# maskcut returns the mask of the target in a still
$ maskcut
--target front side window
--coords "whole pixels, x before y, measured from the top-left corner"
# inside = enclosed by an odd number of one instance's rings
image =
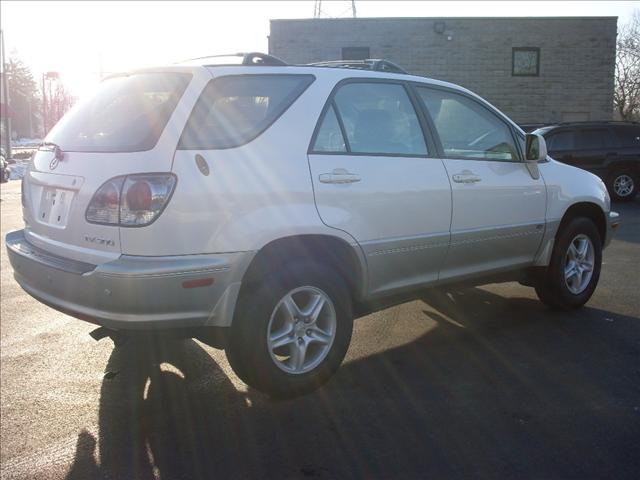
[[[460,158],[511,161],[516,161],[520,159],[510,128],[500,119],[486,108],[476,102],[462,95],[447,91],[418,87],[419,96],[423,101],[433,121],[441,142],[445,157],[450,158]]]
[[[232,148],[251,141],[270,126],[279,116],[283,114],[312,82],[314,77],[310,75],[300,75],[262,74],[260,75],[240,75],[220,77],[211,81],[204,90],[195,106],[182,134],[178,148],[183,150],[216,149]]]
[[[64,151],[91,152],[129,152],[149,150],[155,146],[169,119],[189,83],[191,75],[182,73],[165,73],[153,72],[118,76],[107,79],[101,83],[96,93],[78,104],[54,127],[45,140],[57,144]]]
[[[381,83],[349,83],[339,88],[334,98],[338,113],[342,120],[347,138],[348,150],[353,153],[366,154],[404,155],[425,156],[427,151],[423,133],[416,113],[406,91],[402,85]]]

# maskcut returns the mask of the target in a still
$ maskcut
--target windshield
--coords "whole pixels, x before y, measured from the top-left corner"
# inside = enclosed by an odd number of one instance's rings
[[[177,73],[138,73],[130,75],[113,77],[104,81],[94,95],[76,105],[54,128],[47,137],[46,141],[55,143],[64,151],[91,152],[127,152],[148,150],[154,147],[191,78],[191,74]]]

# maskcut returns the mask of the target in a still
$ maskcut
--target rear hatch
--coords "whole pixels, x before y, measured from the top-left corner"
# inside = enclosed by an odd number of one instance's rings
[[[23,180],[23,211],[28,242],[51,253],[76,260],[100,265],[121,255],[120,227],[86,221],[87,208],[97,190],[111,178],[139,173],[170,172],[177,140],[191,105],[183,106],[180,100],[188,89],[192,74],[177,68],[177,71],[145,71],[111,77],[102,83],[96,93],[74,107],[52,130],[34,156],[33,161]]]

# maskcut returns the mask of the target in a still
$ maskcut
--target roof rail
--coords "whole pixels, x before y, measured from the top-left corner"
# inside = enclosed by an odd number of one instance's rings
[[[307,65],[314,66],[325,67],[361,69],[394,73],[408,74],[408,72],[396,64],[388,60],[382,59],[366,59],[362,60],[339,60],[319,62],[312,63]]]
[[[187,59],[175,63],[181,63],[212,58],[235,57],[242,57],[241,65],[271,66],[287,66],[288,64],[282,60],[272,55],[257,52],[241,53],[221,54],[198,57]]]
[[[197,57],[181,60],[177,62],[173,63],[176,64],[183,63],[192,61],[201,60],[212,58],[233,57],[241,57],[245,55],[242,53],[231,53],[229,54],[220,54]]]
[[[288,64],[281,59],[272,55],[262,53],[258,52],[250,52],[243,55],[242,65],[249,65],[272,66],[287,66]]]

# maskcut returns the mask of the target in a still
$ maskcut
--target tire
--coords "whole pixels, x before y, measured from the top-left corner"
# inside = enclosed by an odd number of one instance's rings
[[[353,322],[351,301],[346,284],[338,274],[329,268],[313,263],[304,261],[284,266],[278,271],[266,275],[241,294],[225,351],[230,364],[236,374],[249,386],[275,397],[294,397],[314,390],[325,383],[339,367],[347,351],[351,338]],[[314,317],[309,308],[319,297],[324,301]],[[271,344],[269,338],[277,340],[282,346],[278,347]],[[293,299],[294,306],[284,299]],[[300,353],[305,347],[307,356]]]
[[[601,238],[595,225],[589,218],[579,217],[573,219],[563,227],[556,239],[549,266],[543,272],[535,288],[540,301],[551,308],[565,310],[582,307],[590,298],[595,290],[600,276],[602,256],[602,249]],[[587,245],[583,259],[579,254],[584,245]],[[573,264],[568,277],[565,276],[565,268],[570,269]],[[590,263],[592,267],[590,271],[588,267]]]
[[[635,198],[638,192],[638,185],[640,181],[637,173],[626,168],[621,168],[613,171],[607,178],[606,185],[612,200],[620,202],[631,201]]]

